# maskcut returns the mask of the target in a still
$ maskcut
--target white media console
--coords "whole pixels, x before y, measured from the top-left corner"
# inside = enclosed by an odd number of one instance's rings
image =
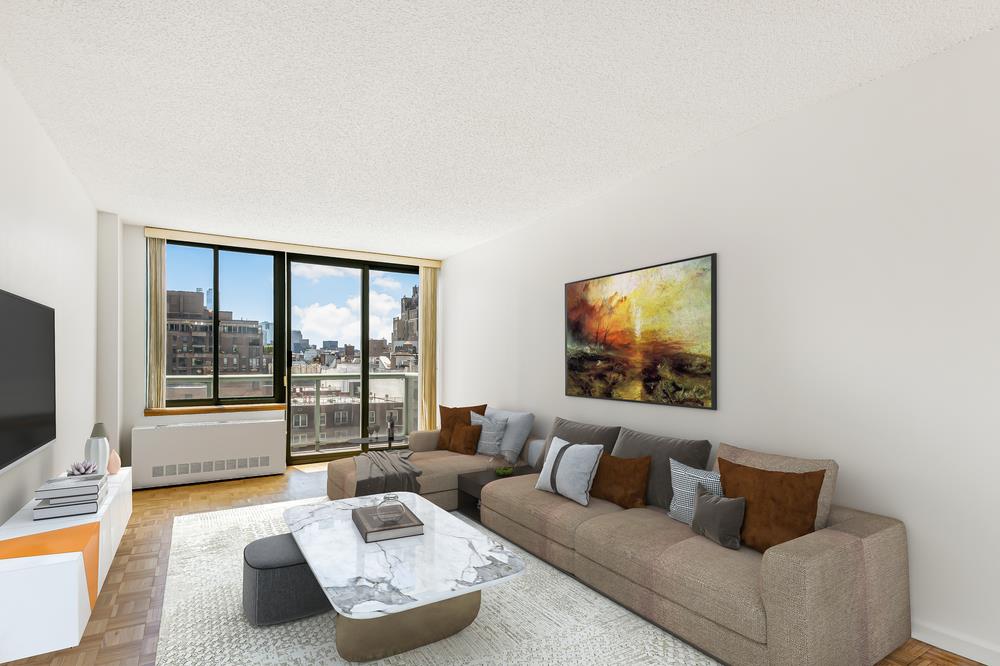
[[[33,500],[0,527],[0,662],[5,662],[78,645],[91,614],[93,604],[102,587],[129,520],[132,510],[132,468],[122,468],[117,474],[109,477],[107,494],[96,514],[36,521],[32,519]]]

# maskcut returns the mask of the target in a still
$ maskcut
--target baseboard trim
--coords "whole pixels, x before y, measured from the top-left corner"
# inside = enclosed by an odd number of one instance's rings
[[[931,624],[913,620],[912,625],[912,634],[916,639],[962,656],[987,664],[1000,664],[1000,645],[987,643],[966,635],[946,630]]]

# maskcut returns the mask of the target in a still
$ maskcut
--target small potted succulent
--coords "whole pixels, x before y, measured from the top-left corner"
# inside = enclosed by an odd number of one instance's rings
[[[75,462],[70,465],[66,472],[68,476],[82,476],[94,474],[98,473],[98,466],[96,462],[86,461]]]
[[[496,476],[501,478],[509,476],[513,473],[514,469],[513,465],[503,453],[492,456],[490,462],[490,466]]]

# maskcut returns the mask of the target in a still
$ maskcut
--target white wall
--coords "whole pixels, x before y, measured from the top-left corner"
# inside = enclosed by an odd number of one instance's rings
[[[83,445],[93,425],[95,416],[96,276],[96,211],[86,192],[75,178],[12,83],[6,71],[0,68],[0,288],[55,308],[56,313],[57,413],[57,440],[0,472],[0,523],[26,503],[41,482],[83,457]]]
[[[123,405],[122,338],[123,311],[122,306],[122,223],[115,213],[97,212],[97,254],[98,262],[97,285],[97,391],[96,402],[97,420],[105,423],[111,448],[120,450],[119,424]]]
[[[833,457],[841,464],[837,502],[902,518],[909,531],[914,635],[990,663],[999,663],[1000,527],[995,519],[1000,497],[995,471],[1000,465],[1000,307],[1000,121],[1000,33],[992,33],[866,86],[805,109],[517,232],[446,260],[442,277],[443,404],[489,403],[536,411],[539,435],[556,415],[683,437],[701,437],[805,457]],[[710,411],[564,397],[563,381],[563,285],[567,281],[718,251],[719,410]]]

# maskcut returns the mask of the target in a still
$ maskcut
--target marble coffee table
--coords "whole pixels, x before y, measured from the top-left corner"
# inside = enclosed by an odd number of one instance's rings
[[[410,650],[453,635],[468,626],[478,615],[482,589],[511,580],[525,572],[525,563],[521,558],[488,535],[414,493],[399,492],[397,497],[424,522],[424,535],[366,544],[350,517],[352,508],[375,505],[384,497],[377,495],[291,507],[283,515],[299,548],[338,615],[336,619],[336,645],[342,658],[352,661],[368,661]]]

